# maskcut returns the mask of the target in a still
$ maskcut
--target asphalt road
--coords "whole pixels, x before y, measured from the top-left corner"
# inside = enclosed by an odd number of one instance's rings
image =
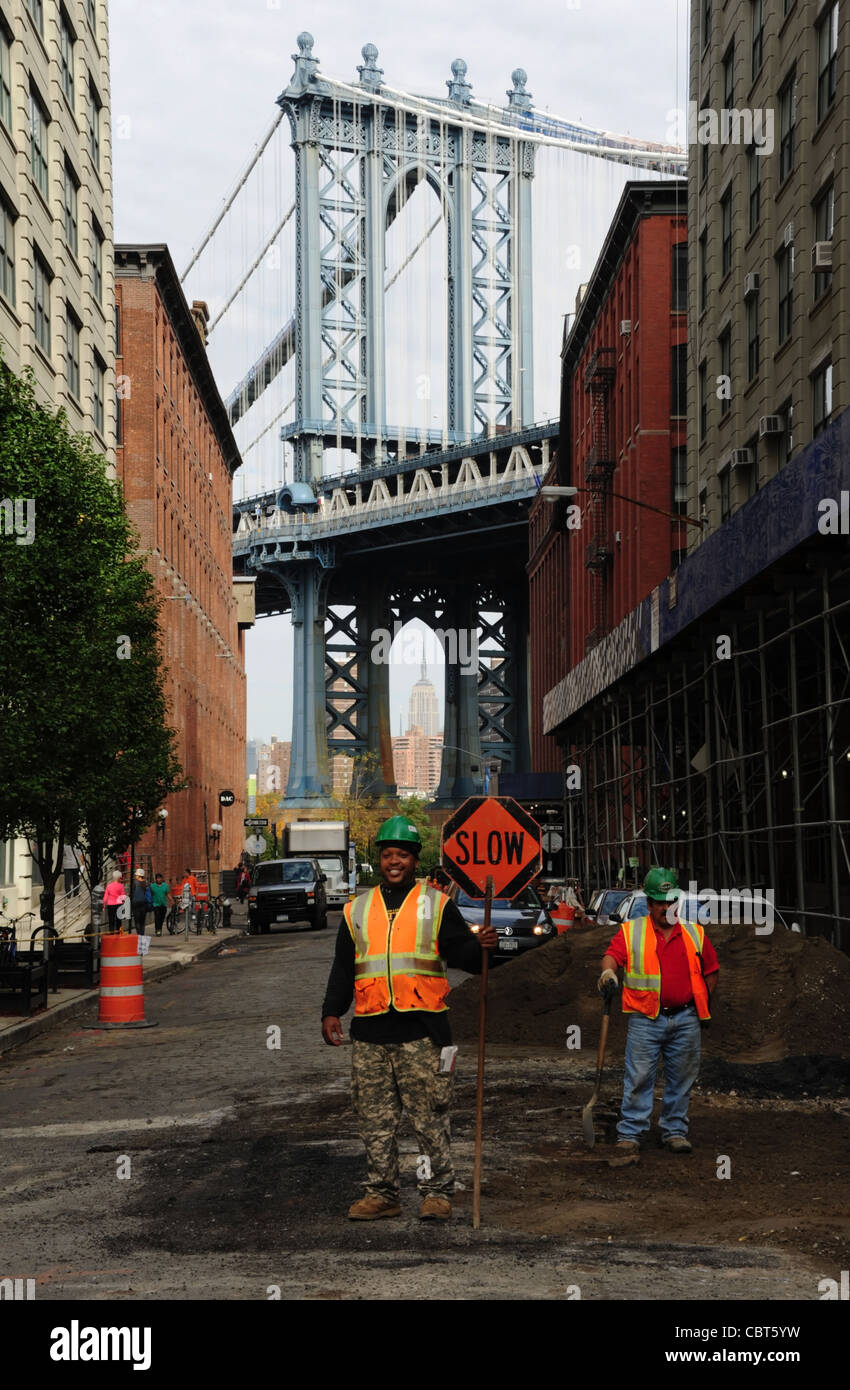
[[[534,1087],[552,1088],[552,1061],[495,1051],[488,1065],[486,1172],[481,1231],[471,1227],[472,1143],[475,1061],[470,1048],[461,1058],[454,1118],[454,1149],[460,1188],[450,1226],[418,1222],[413,1132],[403,1130],[403,1217],[370,1224],[346,1221],[347,1206],[360,1194],[365,1164],[348,1102],[349,1047],[330,1049],[320,1039],[319,1013],[339,918],[322,934],[296,928],[229,943],[237,954],[215,955],[147,989],[147,1015],[159,1025],[146,1031],[88,1032],[79,1017],[5,1056],[0,1074],[0,1132],[5,1156],[0,1225],[0,1277],[35,1278],[38,1299],[397,1299],[721,1299],[818,1298],[813,1269],[790,1252],[712,1244],[709,1230],[701,1241],[633,1240],[619,1236],[614,1208],[590,1235],[539,1223],[523,1229],[521,1200],[530,1129],[545,1142],[548,1119],[532,1119]],[[594,1061],[574,1063],[585,1089]],[[515,1121],[500,1128],[501,1103],[511,1106]],[[513,1200],[499,1206],[495,1172]]]

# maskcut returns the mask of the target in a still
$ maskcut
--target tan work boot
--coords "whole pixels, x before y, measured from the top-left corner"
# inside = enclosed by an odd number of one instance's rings
[[[348,1218],[352,1220],[373,1220],[382,1218],[399,1216],[401,1212],[400,1206],[397,1200],[385,1197],[378,1194],[368,1194],[355,1202],[349,1209]]]
[[[618,1156],[638,1156],[640,1152],[640,1147],[638,1142],[634,1140],[624,1139],[619,1139],[614,1147]]]
[[[420,1209],[420,1219],[428,1220],[448,1221],[451,1217],[452,1210],[450,1201],[446,1196],[435,1194],[429,1194],[423,1198]]]

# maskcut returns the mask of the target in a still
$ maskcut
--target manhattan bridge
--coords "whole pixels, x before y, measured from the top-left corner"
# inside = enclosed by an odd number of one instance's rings
[[[377,635],[419,617],[443,643],[445,659],[444,751],[437,803],[451,806],[476,790],[475,768],[485,759],[505,772],[529,771],[527,672],[527,512],[549,464],[558,431],[559,358],[565,309],[590,275],[624,184],[631,177],[682,175],[686,157],[677,148],[614,135],[535,111],[526,72],[516,67],[502,107],[475,100],[465,61],[453,60],[444,97],[413,96],[386,83],[374,44],[366,44],[353,82],[324,76],[311,35],[301,33],[290,81],[277,100],[278,112],[183,271],[184,290],[211,303],[209,354],[219,381],[235,383],[225,403],[244,462],[234,512],[235,571],[256,578],[257,615],[290,614],[294,634],[292,759],[286,806],[326,806],[331,792],[329,752],[364,753],[372,788],[393,793],[388,662],[371,659]],[[478,635],[478,676],[460,661],[457,633]]]

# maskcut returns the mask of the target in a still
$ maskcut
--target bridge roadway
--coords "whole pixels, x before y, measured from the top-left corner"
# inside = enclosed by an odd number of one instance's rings
[[[236,572],[257,577],[257,611],[261,616],[288,610],[290,597],[278,578],[279,568],[313,560],[332,572],[330,594],[336,603],[368,573],[392,573],[396,582],[438,583],[449,575],[504,585],[522,583],[527,555],[527,511],[549,467],[559,422],[549,421],[530,428],[475,441],[471,444],[325,478],[316,485],[318,509],[315,514],[288,505],[285,487],[235,502],[233,554]]]

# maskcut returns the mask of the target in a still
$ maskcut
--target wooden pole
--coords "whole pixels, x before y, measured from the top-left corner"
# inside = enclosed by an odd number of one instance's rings
[[[474,1159],[473,1226],[476,1231],[480,1226],[480,1204],[482,1157],[483,1119],[483,1094],[485,1047],[486,1004],[489,960],[489,950],[482,948],[482,965],[480,991],[476,1112]],[[487,876],[485,892],[483,929],[489,928],[491,920],[491,910],[493,894],[493,877]]]

